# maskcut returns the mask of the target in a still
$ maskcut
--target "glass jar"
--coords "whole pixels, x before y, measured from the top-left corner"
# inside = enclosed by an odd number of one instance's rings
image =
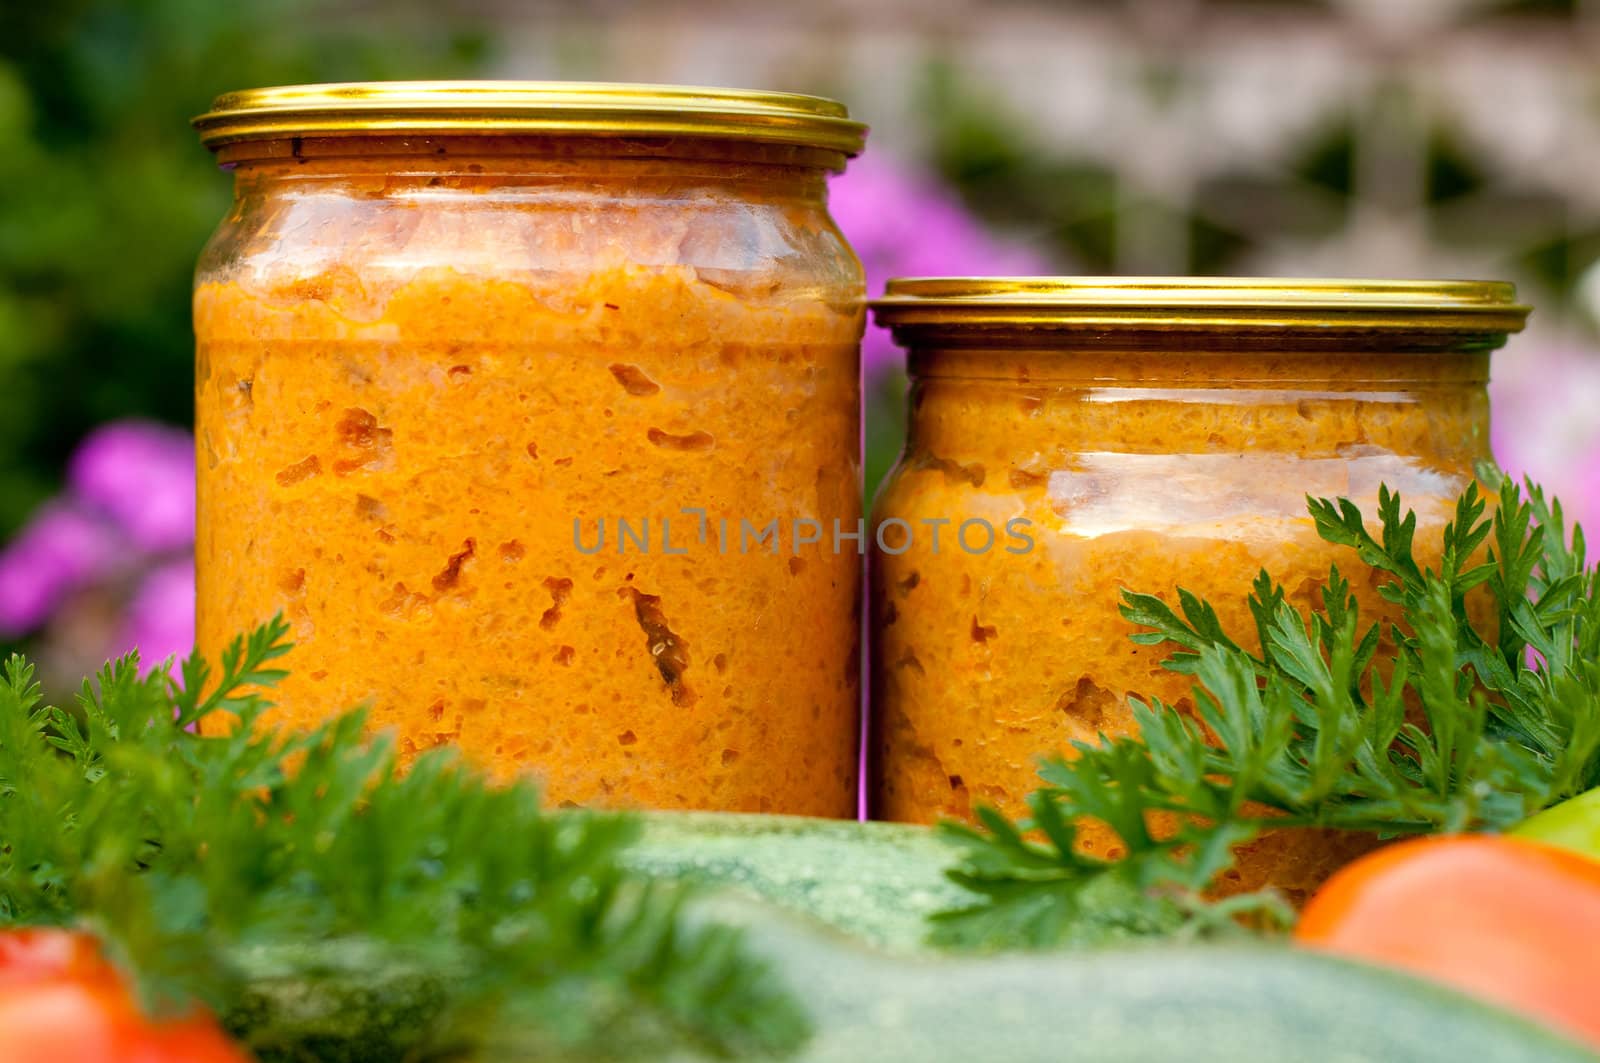
[[[1245,603],[1251,581],[1263,567],[1285,586],[1294,604],[1309,608],[1335,560],[1349,572],[1353,558],[1320,540],[1307,513],[1306,495],[1351,498],[1371,517],[1381,483],[1417,512],[1419,559],[1424,562],[1488,448],[1487,354],[1525,319],[1510,285],[1482,283],[1100,279],[974,280],[895,280],[875,312],[909,351],[911,424],[904,453],[876,499],[878,541],[871,558],[872,703],[871,800],[876,817],[913,822],[968,816],[975,801],[1021,815],[1041,756],[1136,729],[1127,700],[1132,693],[1187,707],[1192,679],[1161,667],[1171,647],[1137,645],[1118,609],[1122,588],[1173,598],[1179,585],[1214,603],[1225,626],[1240,638],[1256,630]],[[1272,836],[1240,860],[1240,889],[1270,882],[1294,896],[1367,842],[1302,834]],[[1354,589],[1367,616],[1394,616],[1368,579]],[[1086,825],[1085,848],[1109,853],[1112,835]]]
[[[299,87],[225,95],[195,124],[237,184],[234,205],[202,255],[197,275],[198,643],[213,657],[231,636],[282,612],[296,641],[273,719],[302,728],[364,703],[372,726],[394,731],[404,756],[449,743],[498,775],[536,772],[554,803],[855,815],[857,767],[859,558],[810,538],[809,526],[859,518],[858,347],[865,313],[862,269],[826,210],[826,177],[860,149],[865,130],[833,102],[778,94],[607,85],[459,83]]]

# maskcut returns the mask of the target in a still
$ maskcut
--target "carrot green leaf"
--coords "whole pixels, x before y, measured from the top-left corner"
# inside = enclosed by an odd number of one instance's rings
[[[1389,836],[1502,828],[1600,782],[1600,578],[1587,562],[1581,529],[1567,531],[1561,509],[1530,482],[1524,489],[1487,467],[1479,475],[1499,491],[1492,512],[1475,484],[1464,493],[1440,538],[1437,571],[1416,560],[1417,519],[1394,492],[1380,490],[1375,530],[1351,500],[1307,499],[1321,538],[1353,552],[1355,564],[1382,572],[1381,596],[1399,607],[1400,623],[1387,629],[1362,619],[1348,578],[1333,566],[1315,608],[1300,611],[1266,571],[1255,580],[1247,599],[1256,629],[1249,640],[1224,630],[1212,605],[1179,588],[1176,609],[1157,594],[1124,592],[1122,615],[1142,628],[1133,640],[1172,648],[1166,667],[1194,677],[1192,717],[1157,699],[1131,699],[1140,738],[1105,737],[1046,760],[1026,817],[1014,823],[991,809],[980,810],[978,826],[943,825],[961,855],[950,876],[974,894],[971,905],[936,916],[933,937],[946,943],[987,948],[1022,941],[1042,947],[1150,930],[1227,925],[1206,893],[1234,863],[1234,849],[1270,829],[1324,828]],[[1121,859],[1100,859],[1078,851],[1074,824],[1082,818],[1108,825],[1120,841]],[[1269,895],[1226,901],[1229,917],[1253,906],[1273,924],[1284,908]]]

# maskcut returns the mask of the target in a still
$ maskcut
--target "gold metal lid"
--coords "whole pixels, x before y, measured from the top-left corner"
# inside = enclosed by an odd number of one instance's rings
[[[854,155],[862,151],[867,127],[850,119],[845,105],[823,98],[787,93],[676,86],[569,82],[443,81],[324,84],[253,89],[219,95],[210,111],[192,120],[208,148],[241,141],[305,136],[390,133],[550,133],[595,136],[727,138],[802,146]]]
[[[1155,332],[1234,334],[1282,333],[1328,338],[1378,333],[1429,334],[1468,346],[1497,346],[1522,327],[1531,308],[1517,303],[1514,285],[1505,282],[1338,279],[1093,277],[976,278],[947,277],[890,279],[885,295],[871,303],[878,322],[895,330],[897,337],[913,342],[965,332],[1021,329],[1102,333]]]

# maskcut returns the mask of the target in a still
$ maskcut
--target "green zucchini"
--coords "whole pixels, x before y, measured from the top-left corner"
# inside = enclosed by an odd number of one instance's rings
[[[1591,858],[1600,858],[1600,789],[1592,789],[1546,809],[1526,820],[1510,831],[1511,835],[1568,849]]]
[[[895,951],[916,951],[924,947],[929,914],[971,902],[972,896],[944,876],[955,852],[925,827],[779,816],[705,813],[654,813],[646,816],[644,836],[625,854],[625,863],[643,873],[733,890],[771,903],[872,944]]]
[[[1009,954],[976,958],[889,956],[788,923],[763,909],[744,918],[748,939],[782,971],[814,1020],[814,1035],[797,1059],[806,1063],[970,1061],[1124,1063],[1461,1063],[1596,1063],[1590,1051],[1520,1017],[1405,975],[1287,946],[1157,945],[1097,952]],[[723,907],[718,918],[738,919]]]
[[[450,986],[460,975],[366,941],[338,940],[302,945],[247,946],[231,957],[241,983],[221,1021],[231,1034],[249,1046],[259,1063],[386,1063],[417,1058],[414,1047],[436,1041],[431,1035],[447,1004]]]
[[[697,905],[696,914],[744,927],[747,943],[778,970],[811,1018],[814,1034],[796,1058],[802,1063],[1081,1060],[1091,1063],[1357,1063],[1595,1063],[1600,1057],[1522,1018],[1408,976],[1284,946],[1224,946],[1170,943],[1109,951],[956,957],[934,954],[923,944],[926,914],[960,902],[964,894],[941,874],[951,854],[930,832],[918,828],[765,817],[661,814],[648,817],[645,834],[629,858],[633,866],[652,875],[693,879],[713,887]],[[241,956],[252,988],[251,1007],[232,1022],[282,1060],[408,1059],[453,975],[419,966],[385,967],[358,952],[335,955],[309,945],[302,956],[281,952]],[[488,1037],[481,1058],[503,1061],[552,1058],[549,1032],[503,1024]],[[583,1059],[638,1058],[640,1044],[588,1046]]]

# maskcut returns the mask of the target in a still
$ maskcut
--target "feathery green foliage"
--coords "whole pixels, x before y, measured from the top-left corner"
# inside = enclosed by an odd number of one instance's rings
[[[363,739],[360,713],[344,714],[309,734],[281,734],[261,725],[262,691],[284,675],[274,665],[288,650],[286,625],[277,620],[230,647],[215,678],[198,654],[182,665],[181,683],[163,666],[141,678],[134,656],[110,664],[82,689],[72,710],[44,706],[28,664],[14,656],[0,672],[0,924],[86,925],[134,973],[152,1006],[199,998],[227,1016],[263,1058],[297,1058],[291,1036],[260,1020],[258,974],[267,960],[289,978],[336,989],[390,978],[395,970],[422,972],[421,1016],[407,1026],[406,1058],[436,1058],[504,1042],[511,1028],[524,1056],[638,1057],[677,1050],[734,1056],[779,1052],[803,1040],[807,1022],[770,971],[742,951],[736,931],[685,915],[683,888],[623,872],[617,859],[637,825],[625,815],[542,811],[531,785],[492,786],[445,751],[430,752],[401,774],[389,741]],[[226,736],[201,737],[192,725],[219,712],[239,721]]]
[[[1362,622],[1346,576],[1332,568],[1317,608],[1302,616],[1266,571],[1255,580],[1249,599],[1259,656],[1223,630],[1213,606],[1180,589],[1176,609],[1154,595],[1124,591],[1123,615],[1143,628],[1134,641],[1174,647],[1166,667],[1194,677],[1195,720],[1156,699],[1132,702],[1141,736],[1076,744],[1076,756],[1046,760],[1026,819],[1015,825],[993,810],[982,811],[980,829],[949,823],[942,830],[963,852],[952,877],[977,895],[973,905],[939,915],[933,935],[946,943],[982,947],[1003,943],[1042,946],[1146,932],[1233,926],[1233,916],[1255,907],[1271,921],[1292,918],[1270,893],[1207,904],[1200,893],[1234,862],[1233,848],[1270,828],[1322,827],[1392,836],[1506,828],[1533,812],[1600,783],[1600,578],[1586,560],[1581,528],[1567,533],[1560,507],[1530,483],[1525,493],[1487,468],[1480,474],[1500,487],[1493,516],[1474,484],[1443,531],[1438,571],[1421,567],[1413,552],[1416,518],[1393,492],[1380,491],[1376,537],[1351,501],[1307,500],[1320,536],[1386,576],[1380,594],[1401,609],[1401,626]],[[1111,862],[1075,851],[1078,817],[1107,823],[1126,847],[1127,858]],[[1173,813],[1178,825],[1171,833],[1150,830],[1151,813]]]

